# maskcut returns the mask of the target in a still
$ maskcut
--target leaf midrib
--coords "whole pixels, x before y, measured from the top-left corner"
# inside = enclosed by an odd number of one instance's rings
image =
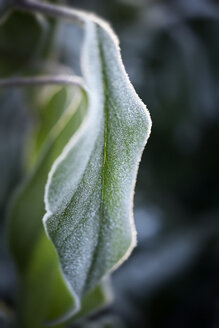
[[[84,286],[83,293],[84,295],[87,288],[88,283],[90,274],[92,272],[96,262],[98,253],[98,247],[100,243],[101,239],[101,234],[102,226],[101,222],[104,214],[104,207],[105,183],[105,178],[104,180],[105,174],[106,161],[107,153],[107,144],[108,128],[108,124],[107,99],[107,81],[106,74],[104,68],[104,59],[103,50],[99,40],[99,29],[98,25],[96,25],[97,39],[99,54],[101,66],[101,71],[103,90],[104,115],[104,136],[103,151],[102,172],[101,176],[102,180],[101,193],[101,200],[99,212],[100,213],[99,218],[99,228],[97,240],[97,243],[93,251],[92,261],[91,262],[90,267],[87,273],[87,277]]]

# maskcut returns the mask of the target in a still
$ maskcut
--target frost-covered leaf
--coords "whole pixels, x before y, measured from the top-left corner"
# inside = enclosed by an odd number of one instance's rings
[[[135,245],[135,230],[132,211],[133,193],[138,165],[143,149],[150,132],[151,123],[150,118],[145,106],[136,94],[126,75],[120,56],[118,42],[110,28],[100,20],[93,21],[88,19],[85,25],[85,41],[83,51],[83,63],[82,67],[84,78],[88,88],[88,113],[81,127],[69,142],[60,156],[55,162],[51,170],[47,184],[45,199],[47,213],[44,218],[45,228],[57,251],[64,276],[76,300],[79,309],[82,297],[88,293],[103,277],[107,275],[127,258]]]

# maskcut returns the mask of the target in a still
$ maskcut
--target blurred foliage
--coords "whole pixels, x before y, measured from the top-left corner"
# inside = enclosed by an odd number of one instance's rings
[[[219,224],[218,220],[219,210],[218,202],[219,192],[219,152],[219,46],[219,7],[216,1],[167,0],[163,1],[141,0],[117,0],[107,1],[69,0],[67,4],[95,12],[110,21],[120,38],[123,58],[131,80],[150,111],[153,123],[152,133],[140,167],[135,201],[136,205],[135,216],[138,233],[138,246],[131,257],[114,275],[115,301],[111,307],[103,313],[120,317],[126,327],[174,328],[187,327],[216,328],[219,324],[219,266],[218,262],[219,252]],[[4,167],[6,185],[1,209],[2,217],[9,195],[21,174],[21,146],[24,141],[24,133],[32,120],[23,110],[16,110],[19,103],[17,100],[14,112],[9,112],[5,107],[1,112],[1,140],[13,140],[6,155],[1,145],[1,163]],[[55,38],[56,44],[54,52],[62,64],[69,66],[76,72],[80,69],[76,66],[78,55],[76,47],[79,43],[78,29],[60,23]],[[15,43],[8,46],[2,38],[0,29],[0,57],[4,65],[0,65],[1,75],[21,70],[26,60],[31,68],[35,46],[41,44],[37,38],[42,25],[38,20],[32,24],[34,40],[30,39],[29,50],[20,48],[17,58],[18,65],[7,64],[11,57],[4,53],[17,53]],[[13,302],[13,293],[11,288],[5,289],[3,281],[0,285],[0,298],[6,300],[9,305]],[[1,250],[0,272],[12,272],[9,262],[5,260],[5,253]],[[67,40],[71,36],[73,41],[71,48]],[[63,32],[68,31],[68,38],[63,38]],[[13,32],[8,28],[8,35]],[[13,40],[13,35],[6,40]],[[10,162],[14,169],[7,165]],[[9,275],[12,282],[14,277]],[[99,318],[93,316],[94,321]]]
[[[1,63],[0,68],[0,72],[1,76],[6,76],[15,73],[19,72],[22,68],[27,67],[29,63],[33,61],[39,54],[42,49],[45,36],[46,22],[43,18],[36,17],[30,14],[29,15],[19,12],[11,12],[7,18],[2,22],[0,30],[0,59]],[[28,30],[28,33],[25,32]]]

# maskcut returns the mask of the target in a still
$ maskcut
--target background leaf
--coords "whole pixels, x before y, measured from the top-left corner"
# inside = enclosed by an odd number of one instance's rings
[[[23,90],[15,88],[8,90],[1,88],[0,93],[0,101],[1,105],[0,114],[0,179],[1,183],[0,196],[0,273],[0,298],[10,307],[14,304],[16,280],[15,270],[8,251],[7,235],[6,230],[6,214],[11,197],[14,190],[25,175],[24,162],[25,147],[29,136],[30,129],[34,122],[33,117],[28,109],[30,109],[24,96]],[[1,77],[5,77],[13,75],[32,74],[43,70],[44,62],[50,53],[54,28],[56,24],[51,20],[45,18],[40,15],[26,14],[9,10],[14,1],[6,0],[8,1],[0,0],[0,73]]]
[[[35,125],[32,134],[29,139],[26,156],[27,158],[27,165],[30,169],[37,160],[48,136],[54,126],[58,121],[64,112],[68,107],[72,101],[72,99],[75,95],[76,90],[72,89],[62,88],[55,86],[48,86],[31,92],[32,98],[32,103],[34,104],[35,120]]]
[[[68,105],[64,100],[63,105],[63,115],[56,123],[49,132],[32,171],[16,197],[13,204],[10,215],[10,244],[12,253],[20,273],[21,289],[19,302],[20,312],[20,320],[22,327],[42,327],[44,320],[52,320],[56,318],[74,307],[74,301],[63,280],[59,268],[57,257],[54,248],[46,236],[42,224],[42,218],[45,210],[43,201],[44,189],[48,173],[53,162],[60,153],[68,140],[79,126],[84,116],[86,109],[86,98],[73,90],[69,91],[73,100]],[[60,104],[59,100],[63,98],[63,91],[58,91],[47,105],[49,110],[55,99]],[[67,89],[65,93],[67,96]]]

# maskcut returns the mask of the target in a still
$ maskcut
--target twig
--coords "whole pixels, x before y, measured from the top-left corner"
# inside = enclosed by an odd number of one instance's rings
[[[46,76],[26,77],[16,77],[0,79],[0,87],[14,87],[29,86],[46,85],[50,84],[55,85],[74,85],[79,87],[83,89],[86,89],[82,78],[77,76],[61,75],[57,75],[59,76]]]
[[[16,1],[15,7],[23,11],[36,12],[48,15],[53,17],[64,18],[68,19],[75,22],[76,23],[81,26],[83,26],[85,22],[87,15],[90,15],[82,11],[78,10],[71,9],[67,7],[44,3],[32,0],[21,0],[17,2]]]

